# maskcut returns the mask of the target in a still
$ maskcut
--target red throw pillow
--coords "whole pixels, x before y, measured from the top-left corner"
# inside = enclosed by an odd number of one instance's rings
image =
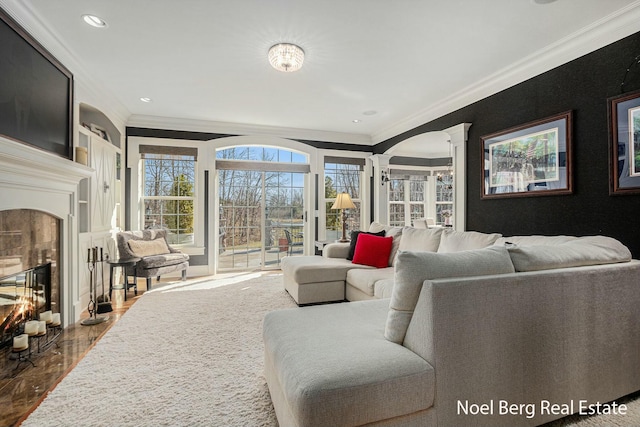
[[[393,238],[392,236],[384,237],[361,233],[358,237],[356,244],[355,251],[352,263],[371,266],[378,268],[382,268],[387,267],[390,254],[392,248]]]

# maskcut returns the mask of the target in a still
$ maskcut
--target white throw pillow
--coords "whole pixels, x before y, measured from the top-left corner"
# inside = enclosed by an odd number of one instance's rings
[[[508,252],[504,246],[491,246],[483,249],[446,253],[420,252],[399,252],[395,268],[394,283],[385,330],[385,339],[396,343],[402,344],[424,282],[430,279],[476,276],[511,273],[515,271]]]
[[[417,219],[413,220],[413,226],[416,228],[421,229],[425,229],[429,228],[427,222],[426,218],[421,218],[423,219]]]
[[[129,247],[134,254],[136,256],[141,258],[146,256],[166,254],[170,253],[168,246],[164,238],[158,238],[153,240],[136,240],[132,239],[128,241]]]
[[[441,235],[443,230],[442,228],[425,229],[421,229],[410,227],[404,227],[402,231],[402,238],[399,245],[399,251],[409,251],[420,252],[424,251],[433,252],[437,252],[440,244]]]
[[[516,271],[522,272],[593,265],[629,262],[632,258],[631,253],[627,247],[615,239],[604,236],[586,236],[555,245],[525,245],[515,244],[506,246],[508,250]]]
[[[441,253],[454,252],[484,248],[494,244],[501,235],[497,233],[489,234],[472,231],[464,231],[464,232],[445,229],[441,235],[440,244],[437,252]]]

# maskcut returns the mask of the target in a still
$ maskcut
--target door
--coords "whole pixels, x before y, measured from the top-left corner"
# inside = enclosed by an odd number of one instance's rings
[[[305,210],[304,201],[305,173],[301,172],[237,169],[218,169],[219,219],[219,238],[218,271],[249,269],[278,269],[283,256],[303,255],[304,241]]]

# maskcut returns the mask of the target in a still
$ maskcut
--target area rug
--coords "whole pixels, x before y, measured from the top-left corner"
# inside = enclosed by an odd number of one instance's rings
[[[278,425],[263,373],[262,319],[268,311],[296,306],[282,287],[281,274],[250,273],[214,280],[195,280],[165,285],[144,294],[44,400],[22,425],[26,427],[61,426],[264,426],[274,427]],[[589,417],[571,416],[549,423],[544,427],[640,426],[640,392],[617,401],[628,406],[627,416],[602,415]]]
[[[296,306],[283,288],[281,275],[254,273],[217,280],[181,282],[155,289],[143,295],[42,402],[36,410],[23,422],[22,426],[230,426],[278,426],[263,373],[262,321],[267,311]]]

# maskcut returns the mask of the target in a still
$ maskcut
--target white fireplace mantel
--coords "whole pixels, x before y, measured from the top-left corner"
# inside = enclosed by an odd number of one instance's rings
[[[78,280],[79,265],[77,216],[78,186],[80,180],[91,177],[93,170],[90,168],[47,152],[4,138],[0,136],[0,210],[19,209],[32,209],[46,212],[60,219],[60,257],[61,313],[64,326],[77,322],[80,316]]]

